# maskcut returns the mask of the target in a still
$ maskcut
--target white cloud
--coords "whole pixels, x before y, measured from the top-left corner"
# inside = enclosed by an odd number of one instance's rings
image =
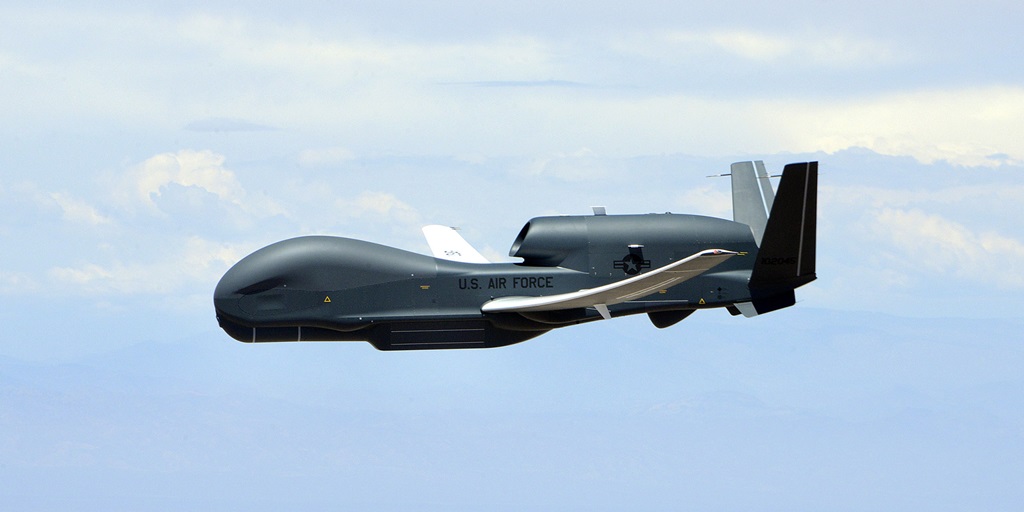
[[[0,57],[0,66],[12,76],[0,86],[0,93],[20,100],[0,105],[0,113],[11,119],[72,119],[90,122],[97,116],[126,124],[177,130],[197,119],[254,119],[250,124],[337,134],[347,147],[306,151],[299,158],[306,165],[345,157],[346,150],[362,154],[382,148],[428,154],[539,155],[585,147],[598,148],[607,156],[680,152],[708,155],[838,150],[859,145],[889,155],[911,155],[924,162],[944,160],[970,165],[994,165],[991,154],[1006,153],[1011,160],[1024,161],[1024,92],[1021,87],[981,85],[892,92],[888,71],[916,58],[896,41],[882,40],[860,33],[804,29],[779,32],[739,27],[733,29],[624,31],[578,41],[540,33],[500,33],[466,39],[381,38],[353,23],[344,30],[318,31],[307,25],[207,14],[177,18],[33,11],[22,7],[8,18],[23,19],[22,38],[41,43],[8,49]],[[810,73],[834,70],[875,69],[855,96],[841,91],[824,91],[826,98],[803,99],[776,87],[767,93],[758,85],[758,70],[792,67]],[[561,81],[599,84],[592,88],[537,87],[485,88],[453,85],[488,81],[515,83]],[[733,92],[704,95],[677,85],[681,66],[716,92],[719,80],[728,80]],[[46,37],[66,34],[82,42],[70,54],[42,44]],[[719,65],[722,55],[749,61],[751,66]],[[217,188],[208,175],[200,186],[226,197],[233,192]],[[151,55],[171,55],[154,62]]]
[[[892,247],[899,250],[897,259],[902,260],[904,264],[942,276],[951,276],[994,285],[1003,288],[1024,288],[1024,242],[990,231],[976,233],[959,223],[949,220],[938,214],[930,214],[917,209],[908,210],[892,208],[883,208],[874,215],[874,228],[888,240]]]
[[[924,186],[909,190],[901,188],[861,185],[838,187],[822,186],[822,192],[827,193],[829,202],[851,206],[859,209],[865,206],[876,208],[889,207],[905,208],[911,206],[928,205],[942,207],[966,204],[985,204],[996,210],[1011,210],[1015,205],[1024,204],[1024,184],[1016,185],[983,183],[979,184],[946,186],[932,190]],[[920,177],[924,180],[937,180],[936,176],[922,173]]]
[[[328,147],[330,148],[311,149],[307,149],[300,152],[298,159],[300,165],[312,167],[313,166],[329,165],[341,163],[355,159],[355,155],[351,150],[341,147]]]
[[[793,41],[786,38],[750,32],[732,31],[728,32],[717,32],[706,35],[715,45],[722,48],[731,53],[750,60],[774,60],[793,52],[796,45]]]
[[[244,192],[234,173],[222,167],[226,157],[209,151],[182,150],[175,153],[165,153],[149,158],[140,165],[135,172],[138,199],[154,206],[153,198],[161,194],[163,188],[170,184],[175,183],[184,186],[195,186],[217,195],[220,199],[237,204],[241,203]]]
[[[97,225],[108,224],[112,222],[111,218],[100,213],[92,206],[80,199],[74,198],[65,193],[58,192],[50,193],[50,198],[54,200],[62,210],[64,219],[72,222],[96,226]]]
[[[732,219],[732,197],[730,192],[720,186],[706,185],[702,186],[689,188],[677,196],[682,212],[699,214],[728,219]]]
[[[22,294],[31,293],[39,290],[38,284],[34,278],[28,274],[16,272],[6,272],[0,271],[0,293],[9,294]]]
[[[1024,87],[993,86],[959,89],[912,91],[830,103],[785,102],[757,106],[759,120],[767,120],[769,109],[778,113],[777,129],[794,149],[834,151],[859,146],[887,155],[910,155],[922,162],[929,163],[941,160],[968,166],[989,166],[1005,163],[989,157],[995,153],[1006,153],[1011,160],[1024,161],[1024,140],[1017,135],[1024,132]]]
[[[400,39],[377,39],[349,30],[343,38],[337,33],[317,33],[304,26],[261,23],[255,20],[204,15],[187,18],[177,28],[182,38],[215,52],[223,59],[261,68],[288,71],[290,80],[295,73],[319,85],[366,84],[396,80],[400,82],[437,81],[455,81],[530,76],[541,80],[550,78],[553,71],[549,45],[531,37],[504,37],[476,42],[407,42]]]
[[[616,164],[615,159],[603,158],[590,149],[585,147],[569,153],[559,152],[551,154],[535,159],[524,167],[514,171],[531,176],[551,176],[566,182],[578,182],[608,179],[620,166]]]
[[[185,149],[172,153],[164,153],[153,156],[128,171],[126,179],[119,179],[123,187],[129,187],[128,198],[122,198],[130,210],[136,205],[141,204],[152,212],[159,213],[158,199],[164,194],[171,185],[196,188],[214,195],[220,201],[256,217],[265,217],[285,213],[284,209],[274,201],[262,195],[248,194],[234,173],[223,165],[226,159],[223,155],[207,150],[198,151]]]
[[[77,267],[58,267],[51,270],[51,276],[60,283],[80,287],[89,286],[96,282],[104,281],[108,281],[114,278],[115,273],[125,275],[123,266],[112,271],[95,264],[85,264]]]
[[[191,131],[202,132],[257,132],[275,130],[274,127],[259,124],[244,119],[232,118],[205,118],[192,121],[185,125],[184,129]]]
[[[980,88],[906,92],[849,99],[718,99],[682,94],[637,97],[590,92],[540,91],[518,97],[514,109],[482,98],[441,98],[440,108],[446,112],[446,123],[430,127],[431,116],[422,110],[419,114],[397,113],[412,129],[431,134],[410,141],[409,150],[429,153],[456,149],[450,141],[459,140],[457,147],[498,155],[514,150],[528,154],[558,153],[573,147],[596,147],[606,156],[618,156],[680,152],[702,155],[734,155],[738,153],[833,152],[852,147],[864,147],[885,155],[911,156],[926,164],[942,159],[959,165],[988,166],[1024,161],[1024,140],[1016,135],[1024,132],[1024,87],[986,87]],[[999,160],[990,157],[997,152],[1008,156]]]
[[[354,218],[371,218],[381,221],[395,220],[403,224],[416,224],[420,222],[420,216],[414,208],[390,193],[370,191],[364,191],[353,199],[339,199],[335,201],[335,209],[347,217]]]
[[[795,31],[782,34],[741,28],[725,30],[698,30],[635,34],[613,38],[608,48],[613,51],[663,62],[667,65],[697,56],[737,57],[757,65],[784,65],[797,69],[812,66],[827,69],[869,69],[890,66],[909,60],[910,56],[890,42],[864,36],[836,32],[826,34],[810,31]]]
[[[197,286],[206,287],[215,282],[228,267],[238,261],[245,254],[242,245],[217,243],[191,236],[174,250],[165,253],[158,260],[150,262],[117,260],[106,264],[88,263],[72,266],[58,266],[50,269],[49,277],[65,291],[75,291],[87,295],[128,294],[165,294],[186,292]]]
[[[101,187],[103,195],[112,194],[122,205],[103,215],[85,201],[61,192],[33,194],[37,203],[61,212],[64,219],[78,224],[99,225],[116,223],[119,228],[87,239],[84,246],[54,254],[62,257],[47,259],[41,268],[51,283],[66,290],[84,295],[176,294],[207,288],[232,264],[242,257],[252,244],[212,241],[195,234],[204,233],[211,237],[229,237],[237,240],[239,232],[251,231],[262,220],[284,211],[275,201],[262,195],[247,193],[235,174],[224,166],[225,156],[209,151],[181,150],[177,152],[158,154],[111,178],[118,184],[112,188]],[[16,273],[2,279],[13,286],[24,282]],[[158,216],[138,216],[135,212],[140,208]],[[281,228],[279,222],[263,229]]]

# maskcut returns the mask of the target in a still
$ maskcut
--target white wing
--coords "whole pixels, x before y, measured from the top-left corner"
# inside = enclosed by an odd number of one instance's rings
[[[470,245],[454,228],[440,225],[429,225],[421,228],[434,257],[441,259],[471,263],[489,263],[489,261]]]
[[[717,249],[708,249],[652,271],[592,289],[583,289],[573,292],[547,296],[510,296],[497,298],[487,302],[480,308],[484,312],[516,312],[547,311],[585,307],[595,307],[604,318],[609,318],[607,306],[643,297],[679,284],[699,275],[737,254],[736,252]]]

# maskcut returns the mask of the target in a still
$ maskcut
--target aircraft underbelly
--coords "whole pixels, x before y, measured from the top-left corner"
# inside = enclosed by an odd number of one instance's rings
[[[498,328],[486,320],[461,320],[445,321],[436,321],[394,322],[372,329],[369,341],[379,350],[407,350],[469,348],[492,348],[518,343],[542,334],[547,331],[514,331]]]

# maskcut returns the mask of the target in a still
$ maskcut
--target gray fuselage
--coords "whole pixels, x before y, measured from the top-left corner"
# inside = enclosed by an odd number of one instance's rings
[[[709,272],[682,284],[635,300],[608,306],[613,317],[647,312],[658,327],[671,325],[699,308],[723,307],[751,299],[748,283],[758,249],[747,225],[717,218],[675,214],[544,217],[532,219],[518,236],[509,254],[524,259],[521,263],[476,264],[445,260],[364,241],[338,237],[312,236],[284,240],[256,251],[233,266],[217,285],[214,299],[219,324],[235,339],[246,342],[279,341],[370,341],[377,349],[461,348],[501,346],[522,341],[559,327],[602,318],[593,308],[527,313],[481,313],[481,305],[497,297],[553,295],[597,287],[663,266],[705,249],[720,248],[741,253]]]

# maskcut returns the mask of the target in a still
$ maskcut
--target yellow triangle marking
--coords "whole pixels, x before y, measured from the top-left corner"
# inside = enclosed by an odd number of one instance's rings
[[[704,299],[702,297],[699,301],[700,306],[701,305],[705,305],[706,303]]]
[[[330,303],[332,302],[329,296],[325,296],[324,303]]]

